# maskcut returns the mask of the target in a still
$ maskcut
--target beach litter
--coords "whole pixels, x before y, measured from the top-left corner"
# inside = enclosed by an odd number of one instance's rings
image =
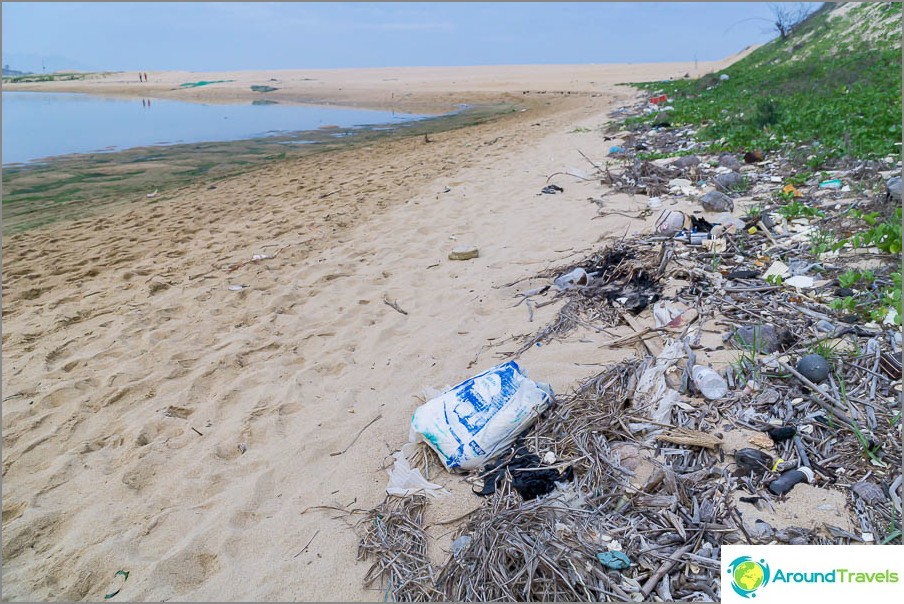
[[[108,600],[113,598],[121,592],[129,576],[129,571],[122,570],[118,570],[114,575],[110,585],[108,587],[103,599]]]
[[[479,257],[479,250],[477,246],[473,245],[458,245],[448,254],[448,259],[451,260],[461,261],[473,259]]]
[[[523,371],[515,361],[510,361],[491,368],[461,383],[428,401],[416,409],[411,421],[411,435],[415,441],[423,440],[434,450],[447,470],[471,470],[485,464],[506,450],[517,438],[552,402],[553,393],[548,384],[533,382]]]
[[[900,543],[901,475],[900,405],[902,337],[892,312],[871,315],[832,304],[890,284],[900,259],[868,252],[882,269],[867,282],[841,288],[848,248],[828,254],[815,248],[814,234],[849,231],[852,219],[847,209],[881,202],[884,187],[870,201],[865,194],[821,187],[817,175],[786,184],[795,171],[783,152],[747,151],[744,166],[731,154],[701,156],[680,168],[675,161],[639,160],[639,153],[685,154],[691,145],[688,126],[657,130],[648,123],[615,135],[622,141],[617,157],[594,169],[609,193],[640,193],[669,203],[682,196],[697,200],[700,184],[735,171],[741,176],[721,179],[732,193],[716,219],[664,209],[649,233],[635,232],[604,242],[581,257],[533,275],[545,285],[516,294],[530,308],[558,304],[557,315],[524,337],[511,359],[580,331],[626,330],[602,346],[635,346],[636,355],[606,366],[554,401],[491,458],[474,463],[466,480],[483,500],[453,528],[447,560],[420,573],[418,598],[463,601],[721,601],[720,546],[727,544],[801,544]],[[866,164],[833,172],[841,179],[884,185],[893,175]],[[644,114],[648,100],[640,99],[635,107],[617,113],[619,118]],[[820,355],[815,373],[795,360]],[[383,586],[393,595],[392,568],[386,568]],[[525,491],[526,476],[533,474],[540,489]],[[414,550],[411,539],[397,556]],[[735,217],[735,202],[748,213]]]

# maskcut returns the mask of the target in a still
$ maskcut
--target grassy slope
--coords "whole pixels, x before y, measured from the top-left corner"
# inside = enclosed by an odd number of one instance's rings
[[[801,150],[801,160],[811,156],[809,163],[814,169],[844,157],[879,157],[900,156],[902,97],[901,24],[901,3],[874,3],[860,5],[839,16],[827,5],[804,22],[786,39],[775,39],[724,71],[731,79],[722,82],[715,73],[696,80],[638,84],[640,88],[667,93],[675,110],[669,115],[673,125],[696,124],[704,126],[698,133],[700,139],[714,142],[715,149],[738,151],[759,148],[767,151],[813,143],[811,147]]]

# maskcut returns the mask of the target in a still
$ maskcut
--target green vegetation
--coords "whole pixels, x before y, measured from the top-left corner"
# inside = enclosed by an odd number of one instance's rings
[[[868,271],[849,270],[837,276],[839,283],[842,287],[849,288],[861,281],[867,286],[871,285],[875,280],[875,276],[873,272],[868,270]]]
[[[855,284],[862,283],[864,288],[856,292],[852,295],[835,299],[830,303],[830,307],[834,310],[856,315],[864,319],[882,323],[886,318],[901,326],[902,312],[902,272],[894,272],[886,279],[880,280],[870,270],[863,273],[856,271],[848,271],[838,276],[839,283],[844,287],[850,287]]]
[[[99,74],[84,72],[58,72],[50,74],[30,74],[15,76],[3,76],[2,83],[32,83],[61,81],[71,81],[89,79]]]
[[[789,220],[802,217],[824,217],[824,212],[806,205],[799,201],[795,200],[788,204],[779,208],[777,212]]]
[[[902,250],[902,210],[900,206],[894,210],[894,216],[879,224],[875,223],[878,213],[863,216],[865,221],[869,224],[874,224],[872,228],[854,235],[851,241],[852,245],[857,248],[874,246],[883,252],[890,254],[900,254]]]
[[[842,16],[830,16],[829,3],[795,28],[787,38],[773,40],[719,74],[710,74],[700,79],[635,84],[655,94],[666,93],[674,109],[670,114],[671,125],[700,125],[697,137],[727,151],[793,149],[799,163],[815,168],[845,157],[880,157],[900,155],[902,98],[901,3],[863,3]],[[633,120],[650,122],[654,117],[645,116]],[[720,80],[721,73],[727,74],[730,79]]]

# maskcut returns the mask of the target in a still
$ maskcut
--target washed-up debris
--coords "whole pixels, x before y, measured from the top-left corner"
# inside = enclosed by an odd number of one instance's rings
[[[548,384],[535,382],[528,377],[515,361],[509,361],[486,370],[431,399],[416,409],[411,420],[411,433],[431,446],[447,470],[471,470],[483,465],[505,451],[515,440],[552,403],[552,391]]]
[[[364,534],[358,546],[358,560],[374,560],[364,578],[364,584],[368,586],[380,581],[384,592],[390,595],[393,601],[426,601],[442,599],[442,595],[434,586],[434,571],[427,554],[427,535],[424,529],[424,515],[428,499],[422,495],[413,495],[405,498],[390,498],[369,512],[360,524],[364,527]]]
[[[842,188],[842,184],[841,180],[837,179],[831,179],[819,183],[819,188],[829,189],[833,189],[837,190]]]
[[[682,212],[670,210],[664,210],[660,215],[657,220],[654,228],[656,233],[662,235],[673,235],[679,231],[683,230],[686,218]]]
[[[781,427],[772,428],[767,431],[768,436],[776,443],[783,442],[792,438],[798,433],[794,426],[783,426]]]
[[[802,482],[812,482],[814,479],[814,473],[808,468],[803,466],[797,469],[786,471],[777,479],[771,482],[768,487],[769,491],[775,495],[783,495],[792,490],[794,486]]]
[[[547,194],[554,194],[564,192],[564,189],[560,186],[553,184],[545,186],[540,193]]]
[[[745,448],[735,452],[734,456],[737,468],[741,473],[748,474],[752,472],[766,472],[770,471],[773,465],[773,458],[759,449]]]
[[[615,570],[623,570],[629,568],[631,564],[630,558],[621,551],[609,551],[597,553],[597,557],[598,561],[608,568]]]
[[[514,455],[510,459],[489,465],[482,471],[485,476],[483,487],[479,490],[474,490],[475,494],[482,496],[487,496],[494,493],[500,480],[504,478],[507,472],[511,474],[511,486],[526,500],[530,500],[542,495],[546,495],[554,490],[556,482],[569,480],[574,476],[570,467],[562,473],[555,469],[542,468],[540,457],[532,453],[523,445],[516,448]]]
[[[479,250],[477,246],[473,245],[458,245],[449,254],[448,258],[451,260],[463,261],[473,259],[479,257]]]
[[[565,290],[577,287],[582,287],[588,285],[590,281],[590,277],[586,271],[582,267],[577,267],[568,273],[555,279],[554,284],[559,290]]]
[[[728,387],[726,382],[719,374],[708,367],[697,365],[692,369],[692,379],[699,392],[708,400],[717,400],[722,398],[728,393]]]
[[[595,332],[625,329],[606,345],[636,345],[637,356],[607,367],[556,402],[525,433],[519,447],[512,447],[482,474],[477,468],[469,479],[493,490],[453,533],[453,548],[442,568],[421,571],[419,580],[438,592],[432,598],[462,601],[650,600],[677,601],[720,601],[719,547],[737,543],[841,544],[901,542],[901,331],[861,308],[894,284],[900,260],[891,253],[851,248],[854,222],[881,203],[898,158],[847,166],[826,173],[856,190],[819,188],[821,177],[796,178],[795,164],[784,151],[747,152],[742,166],[734,155],[708,156],[691,138],[689,127],[654,128],[644,125],[631,124],[620,150],[597,174],[613,191],[644,194],[666,205],[702,197],[701,187],[732,171],[740,174],[722,180],[737,199],[706,227],[691,214],[664,209],[651,233],[633,232],[578,259],[533,276],[544,284],[520,295],[536,306],[559,303],[557,316],[504,354],[518,355],[579,329]],[[517,493],[518,474],[550,472],[546,487],[531,500]],[[641,160],[638,153],[686,155],[693,149],[700,161]],[[818,353],[826,363],[824,377],[793,361]],[[705,368],[720,378],[718,397],[701,395]],[[868,279],[847,273],[852,257],[870,262]],[[660,112],[645,99],[617,116]],[[629,565],[618,571],[601,560],[626,562],[614,552],[623,552]],[[515,460],[530,460],[529,467],[500,469]],[[721,330],[727,350],[711,335]],[[824,496],[823,503],[811,504],[814,492]],[[733,216],[735,202],[746,214]],[[815,517],[837,514],[829,523]]]

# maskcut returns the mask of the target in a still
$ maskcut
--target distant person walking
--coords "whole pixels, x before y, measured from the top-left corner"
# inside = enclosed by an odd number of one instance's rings
[[[140,72],[138,73],[139,77],[139,81],[142,82],[143,80],[143,76],[142,72]]]
[[[144,72],[144,81],[147,82],[148,80],[148,76],[146,72]]]

